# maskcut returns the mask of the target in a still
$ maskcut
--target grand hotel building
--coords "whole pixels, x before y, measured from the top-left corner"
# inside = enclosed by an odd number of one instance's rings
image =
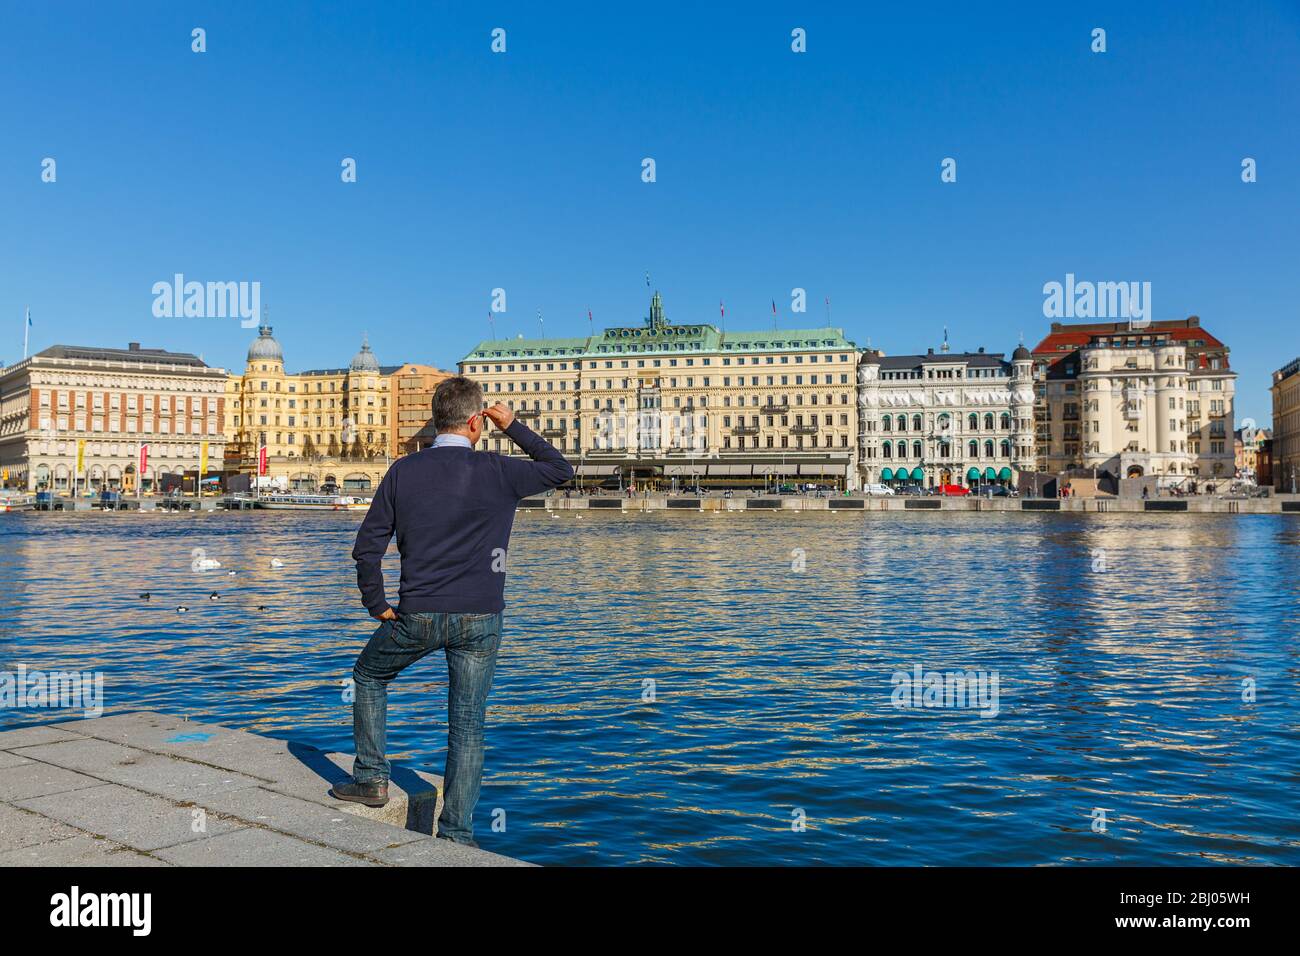
[[[579,338],[486,340],[459,362],[461,372],[483,384],[487,402],[502,401],[576,463],[579,480],[587,484],[621,477],[624,483],[657,486],[706,484],[718,479],[738,485],[802,481],[854,486],[857,449],[856,348],[837,328],[730,333],[709,324],[676,325],[669,322],[657,291],[643,325],[605,329],[601,334]],[[485,432],[481,447],[507,453],[515,451],[507,438]]]

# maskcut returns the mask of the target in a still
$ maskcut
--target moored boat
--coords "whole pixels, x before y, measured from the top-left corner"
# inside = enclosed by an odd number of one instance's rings
[[[35,495],[17,491],[0,491],[0,513],[30,510],[35,509],[36,499]]]
[[[342,495],[330,495],[307,493],[285,493],[281,494],[264,494],[254,499],[258,508],[274,510],[363,510],[369,507],[369,502],[365,499]]]

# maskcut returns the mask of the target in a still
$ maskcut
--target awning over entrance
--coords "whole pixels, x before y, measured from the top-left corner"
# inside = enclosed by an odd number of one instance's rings
[[[882,469],[881,476],[881,481],[890,481],[894,479],[894,474],[891,468],[885,467],[887,468]]]
[[[799,464],[799,474],[802,476],[829,476],[840,477],[844,476],[845,470],[842,466],[838,466],[831,464],[805,464]]]
[[[911,477],[913,481],[923,481],[925,477],[923,469],[919,467],[912,470]]]
[[[998,474],[998,479],[1005,481],[1012,479],[1012,470],[1008,467],[1003,467]]]
[[[705,476],[708,467],[702,464],[698,465],[682,464],[669,464],[664,467],[664,476],[669,477],[697,476]]]
[[[991,467],[986,468],[984,477],[989,481],[993,481],[997,479],[997,473],[994,468],[990,466]]]
[[[968,481],[974,481],[979,480],[981,473],[977,467],[971,467],[968,471],[966,476]]]
[[[577,470],[577,474],[585,476],[607,476],[614,475],[618,469],[613,465],[599,465],[581,464]]]
[[[725,476],[732,477],[743,476],[748,477],[752,475],[753,466],[747,464],[743,465],[737,464],[712,464],[708,466],[708,476]]]

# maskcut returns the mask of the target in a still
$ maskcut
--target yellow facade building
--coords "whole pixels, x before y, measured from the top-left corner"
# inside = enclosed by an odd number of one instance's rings
[[[731,333],[709,324],[676,325],[667,320],[660,295],[655,292],[648,317],[638,326],[608,328],[589,337],[491,340],[479,343],[460,363],[460,372],[483,384],[487,403],[503,402],[574,462],[582,483],[619,481],[644,487],[767,484],[779,482],[854,485],[857,441],[856,348],[839,329],[823,328]],[[495,432],[487,432],[480,447],[505,453],[515,452],[512,443]]]
[[[226,383],[227,467],[250,472],[255,466],[259,448],[264,445],[272,462],[325,457],[363,461],[395,456],[390,376],[402,366],[381,367],[366,341],[347,367],[286,373],[282,349],[269,326],[263,325],[248,351],[244,373],[231,375]]]

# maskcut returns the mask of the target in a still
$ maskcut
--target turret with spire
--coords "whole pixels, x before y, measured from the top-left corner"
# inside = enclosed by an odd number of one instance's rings
[[[668,323],[664,314],[660,293],[656,289],[652,298],[650,315],[646,321],[647,327],[652,330],[656,330],[665,327]]]

